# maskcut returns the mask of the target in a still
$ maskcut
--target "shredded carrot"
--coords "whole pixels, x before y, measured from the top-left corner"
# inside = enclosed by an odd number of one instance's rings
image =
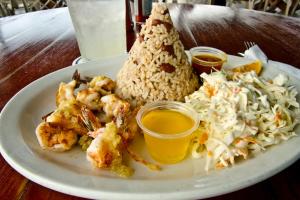
[[[279,123],[282,118],[282,116],[281,112],[276,112],[274,119],[277,126],[279,126]]]
[[[205,83],[203,84],[204,90],[205,92],[208,97],[210,98],[216,94],[216,89],[212,86],[207,83]]]
[[[207,154],[209,157],[212,157],[213,155],[212,151],[208,151]]]
[[[206,142],[208,138],[208,134],[205,132],[203,132],[200,136],[198,141],[200,145],[201,144],[205,144],[205,142]]]

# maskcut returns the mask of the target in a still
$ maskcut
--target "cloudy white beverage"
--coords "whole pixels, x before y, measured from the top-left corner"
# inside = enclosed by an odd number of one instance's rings
[[[110,57],[121,54],[126,52],[126,41],[125,18],[125,0],[68,0],[68,6],[70,14],[74,27],[81,55],[81,57],[90,60],[96,60]]]

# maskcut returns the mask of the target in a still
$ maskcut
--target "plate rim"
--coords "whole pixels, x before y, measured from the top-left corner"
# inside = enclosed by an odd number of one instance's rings
[[[169,192],[165,193],[146,193],[148,197],[145,197],[145,193],[141,193],[119,192],[104,191],[98,190],[95,194],[95,191],[80,187],[72,185],[68,185],[51,179],[47,179],[47,176],[36,175],[24,166],[19,165],[15,159],[9,156],[4,148],[3,149],[2,140],[0,140],[0,147],[0,151],[3,157],[9,165],[13,167],[16,171],[24,176],[30,180],[50,189],[64,193],[77,196],[88,198],[99,198],[99,195],[104,198],[111,198],[116,199],[116,198],[129,199],[152,199],[158,196],[165,199],[188,198],[199,198],[199,193],[195,189],[191,190],[175,191],[172,193]],[[229,186],[219,190],[205,194],[201,194],[200,197],[204,198],[221,195],[241,189],[249,186],[264,180],[270,177],[284,169],[300,158],[300,152],[287,162],[282,165],[275,167],[272,171],[267,174],[253,178],[235,187]],[[14,101],[25,91],[33,85],[37,83],[46,77],[53,76],[57,73],[61,73],[61,71],[75,69],[76,65],[74,66],[69,66],[56,71],[50,73],[32,82],[23,88],[12,97],[6,104],[3,108],[0,114],[0,126],[3,122],[3,119],[7,109],[11,106]],[[109,59],[87,63],[81,64],[76,68],[78,68],[87,64],[92,65],[96,64],[100,62],[109,62],[114,59],[109,57]],[[128,181],[151,182],[156,182],[151,180],[130,180]],[[159,182],[164,181],[162,182],[175,181],[173,180],[159,180]],[[125,55],[122,55],[115,58],[124,58],[125,60]],[[2,130],[0,130],[0,139],[2,138]],[[288,65],[283,63],[281,64]]]

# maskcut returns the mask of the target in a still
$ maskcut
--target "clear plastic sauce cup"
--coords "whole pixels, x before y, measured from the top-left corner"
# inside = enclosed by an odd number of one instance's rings
[[[200,74],[204,72],[209,74],[213,71],[217,70],[221,70],[221,69],[223,65],[227,60],[227,54],[224,52],[220,50],[215,48],[209,47],[199,46],[201,47],[195,47],[189,50],[192,58],[192,66],[196,71],[199,75]]]
[[[199,125],[199,121],[197,112],[183,103],[171,101],[160,101],[158,102],[150,103],[141,108],[137,115],[137,122],[140,127],[143,131],[146,145],[148,151],[152,157],[152,158],[161,163],[166,164],[171,164],[176,163],[184,159],[186,155],[190,142],[193,132],[197,129]]]

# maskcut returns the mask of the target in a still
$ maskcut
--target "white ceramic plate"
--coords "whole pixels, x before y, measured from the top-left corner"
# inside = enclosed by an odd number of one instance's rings
[[[25,87],[10,100],[2,111],[0,119],[0,150],[2,155],[9,164],[20,173],[32,181],[57,191],[77,196],[98,199],[167,199],[200,198],[215,196],[237,190],[259,182],[281,171],[299,158],[300,152],[300,137],[296,137],[271,148],[255,157],[224,170],[213,170],[208,173],[204,172],[204,159],[194,160],[189,158],[180,164],[163,166],[163,170],[159,172],[151,171],[139,164],[131,162],[136,171],[133,177],[129,179],[122,179],[104,170],[95,169],[85,160],[85,154],[79,148],[75,148],[68,152],[56,153],[42,150],[39,146],[35,134],[35,127],[41,122],[41,117],[55,108],[55,93],[61,81],[69,81],[75,69],[79,70],[82,75],[89,76],[103,74],[113,78],[126,58],[126,55],[99,62],[93,62],[66,68],[47,75]],[[296,85],[300,92],[300,71],[288,65],[275,62],[271,62],[265,69],[263,75],[271,77],[280,72],[288,74],[291,78],[292,83]],[[239,57],[229,56],[229,65],[236,65],[247,61]],[[143,155],[148,157],[147,152],[143,151]],[[299,126],[295,132],[299,133]],[[144,148],[137,144],[137,148]]]

